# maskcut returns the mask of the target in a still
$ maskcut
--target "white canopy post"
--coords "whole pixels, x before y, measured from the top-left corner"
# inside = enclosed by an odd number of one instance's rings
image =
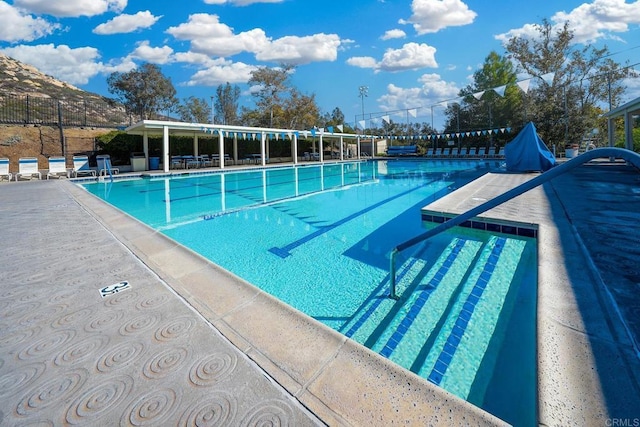
[[[145,169],[149,171],[149,156],[148,137],[148,133],[144,130],[143,137],[143,149],[145,157],[145,165],[146,165]]]
[[[293,132],[291,140],[291,146],[292,158],[294,165],[299,163],[298,162],[298,158],[297,139],[297,133]]]
[[[321,163],[324,161],[323,154],[324,149],[323,148],[323,132],[320,132],[319,141],[319,159]]]
[[[340,136],[339,148],[340,152],[340,160],[343,161],[344,159],[344,140],[343,136]]]
[[[163,126],[163,171],[168,174],[170,165],[169,156],[169,128],[167,125]]]
[[[224,169],[225,165],[224,156],[224,131],[221,129],[219,129],[219,165],[220,169]]]
[[[234,135],[233,142],[233,159],[234,165],[238,163],[238,134],[237,131]]]
[[[198,156],[199,154],[199,145],[198,134],[194,134],[193,145],[193,150],[194,156]]]
[[[262,131],[264,132],[261,132],[261,162],[262,166],[265,166],[266,164],[265,158],[266,148],[266,132]]]

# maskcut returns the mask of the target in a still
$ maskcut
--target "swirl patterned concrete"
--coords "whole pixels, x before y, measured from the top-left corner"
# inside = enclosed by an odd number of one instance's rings
[[[213,329],[204,319],[182,302],[161,279],[135,257],[66,193],[60,185],[43,182],[1,186],[0,225],[3,235],[0,251],[0,370],[0,425],[233,425],[262,420],[283,420],[292,425],[318,425],[322,423],[284,390],[266,377],[258,367]],[[120,281],[129,280],[133,288],[102,299],[97,289]]]

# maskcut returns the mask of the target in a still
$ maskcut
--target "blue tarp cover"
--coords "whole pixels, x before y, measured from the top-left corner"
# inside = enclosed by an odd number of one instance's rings
[[[545,171],[556,165],[556,161],[554,156],[549,150],[537,133],[536,129],[533,122],[529,122],[519,133],[514,139],[505,146],[505,153],[506,167],[507,171],[525,172],[534,171]]]

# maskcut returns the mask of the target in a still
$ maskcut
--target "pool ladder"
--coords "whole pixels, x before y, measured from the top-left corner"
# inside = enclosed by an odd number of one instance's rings
[[[399,245],[392,249],[390,253],[390,290],[389,297],[393,299],[399,299],[396,288],[397,282],[396,274],[397,270],[396,260],[397,254],[415,245],[441,233],[518,196],[538,186],[587,162],[597,158],[620,158],[630,163],[640,170],[640,155],[627,149],[608,147],[610,148],[600,148],[588,151],[560,165],[555,167],[528,181],[474,208],[440,224],[434,228]]]

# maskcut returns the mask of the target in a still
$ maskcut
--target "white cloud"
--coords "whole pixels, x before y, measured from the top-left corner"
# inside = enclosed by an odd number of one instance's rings
[[[232,28],[220,22],[218,15],[204,14],[194,14],[189,16],[188,22],[169,28],[166,32],[177,39],[190,41],[192,52],[216,56],[226,57],[245,52],[253,53],[259,61],[286,62],[295,65],[304,64],[315,61],[334,61],[337,57],[337,51],[341,44],[339,37],[334,34],[316,34],[309,36],[286,36],[274,41],[267,37],[264,31],[258,28],[235,34]]]
[[[10,42],[27,41],[31,41],[51,34],[56,30],[60,28],[59,24],[50,23],[41,18],[37,18],[27,15],[3,1],[0,1],[0,41]]]
[[[246,83],[251,78],[251,74],[257,67],[239,62],[233,63],[229,61],[216,65],[212,65],[205,69],[197,71],[186,84],[188,86],[217,86],[228,82],[233,84],[240,83]]]
[[[166,32],[171,35],[180,40],[186,40],[191,42],[191,48],[194,52],[207,54],[213,56],[222,56],[222,57],[234,55],[244,51],[253,52],[268,44],[268,40],[263,30],[259,29],[255,29],[237,34],[233,34],[233,29],[225,24],[219,22],[219,17],[216,15],[204,14],[194,14],[189,16],[188,22],[181,24],[176,27],[170,27]]]
[[[212,4],[217,5],[230,4],[240,6],[245,6],[257,3],[280,3],[285,0],[204,0],[204,4]]]
[[[425,44],[419,44],[411,42],[406,44],[401,49],[388,49],[384,54],[382,60],[378,63],[373,57],[352,57],[347,60],[347,64],[362,68],[372,68],[377,72],[381,71],[394,72],[409,70],[413,70],[426,67],[436,68],[438,66],[435,57],[436,48]]]
[[[335,61],[337,58],[337,51],[341,43],[339,37],[334,34],[324,34],[320,33],[309,36],[300,37],[296,36],[289,36],[283,37],[265,45],[261,49],[256,52],[256,59],[263,61],[282,62],[295,65],[305,64],[318,61]]]
[[[130,70],[136,66],[128,59],[119,64],[104,64],[97,61],[100,56],[97,49],[91,47],[71,48],[65,45],[54,46],[53,44],[31,46],[23,45],[2,49],[1,52],[24,63],[32,65],[42,72],[65,82],[75,85],[87,84],[90,79],[100,73],[107,73],[115,71]]]
[[[383,40],[388,40],[393,39],[404,38],[406,37],[406,33],[402,30],[398,29],[393,29],[385,32],[385,34],[380,38]]]
[[[456,98],[459,90],[455,83],[443,81],[439,74],[423,74],[418,81],[422,86],[410,88],[402,88],[392,84],[387,85],[387,94],[386,94],[377,99],[377,101],[383,110],[388,111],[431,106],[444,100]]]
[[[393,72],[413,69],[413,70],[426,67],[437,68],[437,63],[435,60],[435,48],[426,44],[419,44],[411,42],[406,44],[400,49],[390,49],[386,51],[378,67],[380,70]]]
[[[127,5],[127,0],[14,0],[14,6],[24,9],[35,14],[46,14],[58,17],[68,17],[91,16],[99,15],[109,11],[117,13],[122,12]]]
[[[376,68],[377,62],[374,57],[352,57],[346,60],[347,64],[353,66],[361,68]]]
[[[601,38],[615,38],[615,33],[623,33],[629,31],[629,24],[640,24],[640,2],[627,3],[623,0],[595,0],[591,3],[584,3],[569,12],[561,11],[551,17],[550,22],[559,30],[565,22],[569,22],[569,28],[574,34],[574,43],[591,43]],[[498,40],[505,43],[512,37],[520,37],[532,39],[540,35],[534,24],[527,24],[522,27],[494,36]]]
[[[157,47],[151,47],[148,41],[141,41],[136,48],[130,55],[131,58],[140,59],[146,62],[149,62],[157,64],[164,64],[172,62],[173,49],[169,46]]]
[[[135,31],[142,28],[149,28],[159,20],[162,16],[153,16],[150,11],[140,11],[134,15],[124,14],[117,16],[111,20],[97,26],[93,31],[96,34],[104,35],[128,33]]]
[[[477,13],[469,9],[467,5],[460,0],[413,0],[411,7],[413,14],[408,20],[400,20],[400,24],[412,24],[418,34],[435,33],[442,29],[453,26],[460,26],[472,23],[477,15]]]

